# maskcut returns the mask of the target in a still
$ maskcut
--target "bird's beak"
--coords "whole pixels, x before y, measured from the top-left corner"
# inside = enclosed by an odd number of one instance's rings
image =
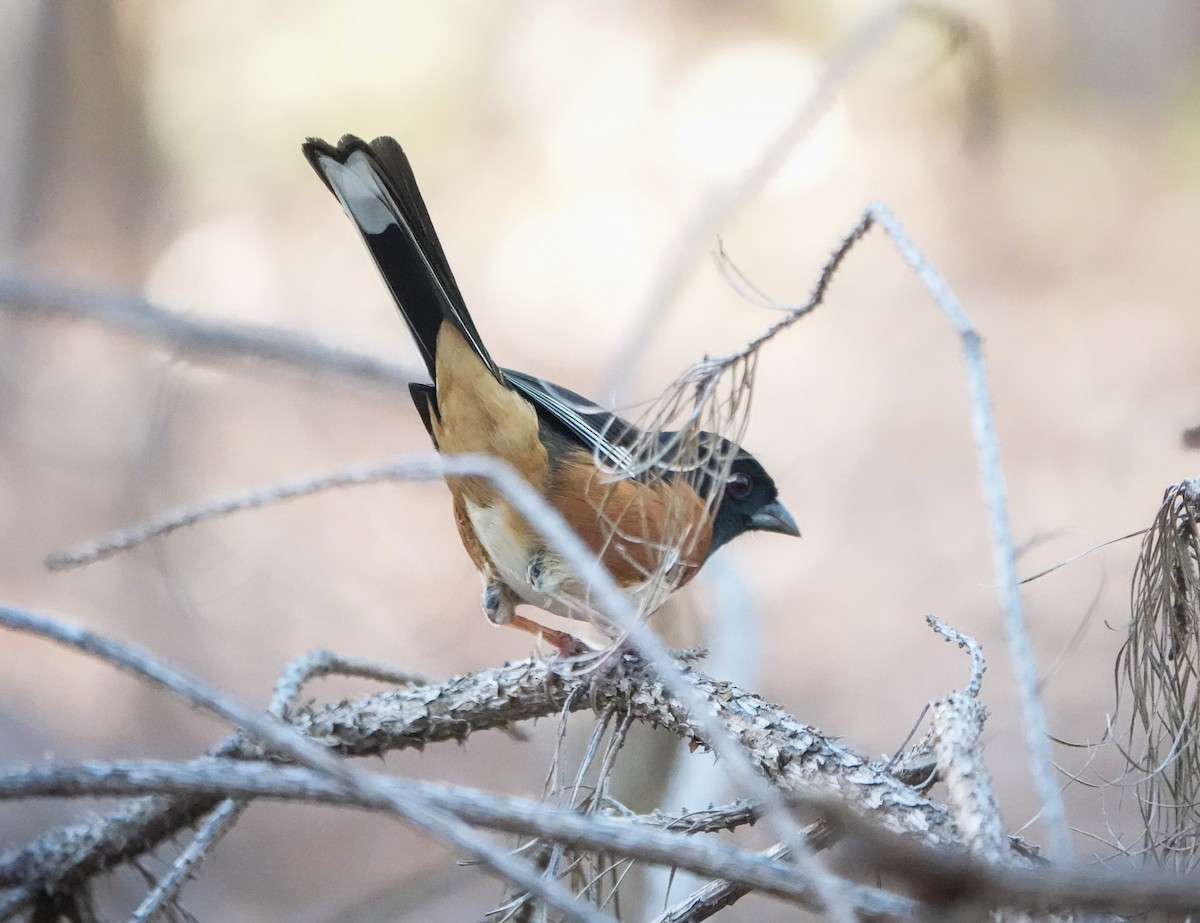
[[[784,506],[780,502],[776,501],[763,507],[750,517],[750,530],[773,532],[799,537],[801,533],[794,519]]]

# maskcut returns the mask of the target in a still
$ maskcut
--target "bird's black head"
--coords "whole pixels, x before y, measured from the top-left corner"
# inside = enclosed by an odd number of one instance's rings
[[[708,554],[745,532],[754,531],[774,532],[798,537],[801,533],[792,516],[779,500],[777,486],[757,458],[730,440],[707,431],[701,431],[686,439],[678,432],[661,432],[657,434],[660,453],[652,470],[672,472],[669,476],[684,476],[715,513]],[[627,436],[626,430],[639,440],[643,434],[624,423],[623,437]]]
[[[712,433],[701,431],[691,449],[698,457],[692,470],[692,482],[701,495],[709,500],[715,512],[709,554],[746,531],[764,531],[799,536],[800,532],[792,516],[779,500],[775,483],[759,461],[736,443]],[[661,436],[665,445],[668,439],[675,440],[671,460],[678,464],[678,456],[684,453],[676,433]]]
[[[764,531],[799,536],[800,532],[793,518],[779,500],[776,484],[757,459],[745,450],[738,448],[731,464],[716,506],[712,537],[709,553],[742,533],[750,531]]]

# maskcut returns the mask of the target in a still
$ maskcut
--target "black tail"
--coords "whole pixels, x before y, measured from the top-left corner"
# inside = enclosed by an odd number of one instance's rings
[[[422,198],[406,155],[394,139],[382,136],[369,143],[347,134],[336,147],[318,138],[310,138],[301,146],[305,157],[356,224],[417,343],[430,374],[434,377],[437,334],[443,320],[452,323],[494,374],[503,381],[501,373],[488,354],[468,312]]]

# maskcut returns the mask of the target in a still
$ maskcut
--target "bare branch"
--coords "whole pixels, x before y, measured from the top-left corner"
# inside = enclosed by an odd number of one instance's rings
[[[425,687],[389,691],[344,704],[302,711],[294,719],[298,728],[344,755],[372,755],[413,745],[461,739],[473,731],[501,727],[514,720],[555,715],[566,701],[574,711],[593,707],[588,692],[595,692],[598,709],[613,707],[662,726],[688,740],[700,732],[680,704],[665,697],[657,674],[639,662],[629,659],[603,677],[564,676],[554,664],[528,660]],[[737,687],[692,674],[698,692],[717,708],[716,719],[727,724],[771,783],[792,790],[824,792],[846,798],[893,829],[903,830],[946,846],[958,841],[946,812],[856,754]],[[40,881],[48,885],[85,876],[146,851],[214,808],[220,796],[196,794],[172,798],[161,797],[139,800],[102,825],[69,829],[0,859],[0,887]],[[261,747],[235,739],[218,749],[225,756],[261,757]],[[724,826],[700,813],[691,823]],[[688,823],[688,817],[669,819],[676,826]],[[742,807],[742,822],[749,818],[749,808]]]
[[[455,476],[485,477],[560,556],[590,593],[593,606],[625,634],[643,656],[658,668],[657,678],[691,716],[693,731],[722,758],[722,765],[746,796],[762,805],[766,821],[773,826],[777,838],[793,845],[797,862],[811,879],[838,923],[850,923],[849,911],[840,909],[833,881],[814,865],[799,836],[799,830],[777,792],[762,777],[756,767],[710,709],[709,703],[699,694],[659,640],[647,626],[629,599],[598,559],[571,528],[558,511],[505,464],[492,456],[432,456],[395,461],[387,468],[389,476],[418,480]],[[297,491],[309,491],[319,477],[292,486]],[[369,469],[368,476],[379,476],[384,469]],[[186,513],[171,520],[188,518]]]
[[[374,755],[418,736],[423,741],[459,739],[481,721],[496,723],[553,714],[554,703],[568,702],[579,687],[594,693],[594,703],[585,698],[572,704],[573,709],[614,707],[688,740],[702,738],[703,732],[689,710],[663,692],[657,668],[627,656],[605,676],[587,680],[561,676],[554,664],[524,660],[415,691],[396,690],[296,714],[295,725],[310,736],[355,756]],[[740,687],[690,670],[688,679],[717,722],[723,724],[768,783],[786,792],[799,791],[824,794],[843,799],[890,828],[948,846],[959,841],[945,811],[848,748]]]
[[[994,562],[1001,591],[1009,649],[1015,665],[1020,694],[1023,725],[1034,778],[1040,797],[1054,855],[1064,861],[1071,859],[1073,851],[1063,803],[1052,764],[1046,718],[1039,691],[1037,668],[1024,618],[1004,480],[981,339],[939,271],[909,237],[889,208],[881,203],[871,203],[866,212],[888,235],[904,261],[908,264],[960,337],[966,363],[971,396],[971,421],[991,529]]]
[[[1012,857],[1001,821],[999,807],[982,754],[982,734],[987,710],[978,698],[985,666],[981,647],[975,639],[960,632],[930,615],[927,621],[935,631],[968,652],[972,661],[971,680],[964,691],[955,692],[932,704],[931,720],[939,773],[946,785],[956,825],[963,834],[968,848],[992,862],[1011,861]]]
[[[932,4],[901,2],[884,8],[856,30],[844,44],[830,55],[828,66],[796,109],[794,116],[751,166],[730,185],[715,191],[702,203],[697,216],[683,224],[685,230],[672,247],[663,269],[617,354],[618,360],[605,376],[605,393],[619,394],[642,356],[654,329],[669,306],[675,301],[696,261],[747,202],[751,201],[782,165],[794,149],[811,133],[848,80],[892,35],[906,19],[924,19],[945,32],[951,39],[951,48],[966,47],[977,69],[967,79],[974,141],[987,136],[993,123],[995,85],[991,52],[984,37],[968,18]]]
[[[576,845],[716,876],[809,906],[811,895],[789,864],[780,861],[783,846],[758,855],[717,841],[682,835],[644,822],[590,815],[459,787],[380,776],[376,793],[353,792],[318,771],[295,767],[206,759],[183,764],[152,762],[60,764],[0,776],[0,797],[110,795],[159,790],[230,793],[243,797],[294,799],[347,806],[384,807],[398,799],[422,799],[469,822],[501,831],[536,835]],[[1161,871],[1062,866],[1043,863],[1015,866],[980,861],[960,851],[927,846],[912,837],[892,834],[836,801],[805,801],[805,808],[820,812],[841,839],[850,857],[866,868],[900,876],[926,902],[934,906],[965,905],[983,907],[1153,910],[1184,913],[1200,912],[1200,874],[1176,875]],[[913,907],[901,898],[868,889],[853,889],[857,909],[870,913],[913,914]],[[666,916],[664,920],[704,918]]]
[[[12,889],[0,902],[0,920],[6,920],[27,906],[40,894],[73,888],[88,877],[152,850],[161,843],[198,822],[217,807],[223,799],[219,796],[188,797],[152,796],[127,803],[105,818],[50,831],[39,840],[0,856],[0,889]]]
[[[46,277],[23,275],[0,275],[0,308],[25,316],[47,316],[94,321],[176,351],[197,362],[228,364],[231,359],[251,358],[308,372],[336,375],[390,388],[403,388],[410,382],[428,380],[424,372],[350,351],[330,347],[317,340],[278,328],[197,320],[169,311],[133,294],[100,290],[94,287],[71,287]]]
[[[138,649],[31,612],[0,605],[0,623],[12,629],[35,633],[104,659],[233,722],[279,751],[322,773],[352,791],[364,796],[379,791],[377,777],[351,767],[333,754],[276,719],[264,715],[200,681],[158,661]],[[458,847],[479,860],[495,874],[519,884],[571,919],[589,923],[612,923],[611,918],[578,902],[570,892],[554,881],[543,879],[533,868],[486,840],[458,819],[423,802],[398,800],[382,796],[393,812],[423,830]]]
[[[254,489],[169,513],[144,524],[114,534],[93,545],[75,551],[55,553],[49,556],[46,563],[51,570],[63,570],[91,564],[178,530],[239,511],[258,508],[335,489],[420,477],[428,479],[420,459],[402,459],[380,465],[370,465],[326,473],[284,484]],[[430,455],[426,460],[438,458]]]
[[[200,864],[218,840],[230,831],[248,803],[241,799],[225,799],[206,821],[193,839],[173,863],[170,873],[157,883],[135,910],[129,923],[148,923],[168,904],[175,900],[187,880],[195,875]]]
[[[835,803],[826,804],[825,819],[840,831],[847,858],[881,874],[898,876],[910,892],[936,908],[1015,908],[1041,912],[1051,909],[1071,909],[1078,911],[1142,913],[1152,911],[1182,914],[1200,913],[1200,874],[1179,875],[1153,869],[1122,869],[1105,866],[1060,865],[1042,861],[1026,864],[991,863],[963,852],[929,847],[912,838],[895,835]]]
[[[57,764],[0,776],[0,799],[23,797],[72,797],[138,794],[164,792],[305,801],[343,806],[387,809],[395,801],[425,803],[469,823],[503,832],[538,836],[564,844],[689,870],[704,875],[722,875],[773,895],[813,906],[811,889],[797,875],[794,866],[711,839],[675,832],[646,822],[617,819],[599,814],[587,815],[518,798],[493,795],[473,789],[375,775],[375,794],[350,789],[320,772],[302,768],[232,760],[204,759],[182,764],[155,761],[102,763]]]
[[[645,817],[648,822],[680,832],[691,833],[729,831],[741,826],[755,823],[759,815],[751,803],[739,801],[722,807],[712,807],[702,810],[688,811],[678,814],[667,814],[656,811]]]

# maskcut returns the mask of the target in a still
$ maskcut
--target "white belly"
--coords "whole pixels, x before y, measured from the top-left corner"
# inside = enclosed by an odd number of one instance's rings
[[[497,572],[496,576],[524,602],[555,614],[578,618],[585,617],[582,613],[571,615],[552,597],[534,588],[529,581],[529,565],[534,549],[527,545],[524,538],[514,533],[509,526],[509,519],[503,507],[480,506],[467,501],[466,506],[467,514],[476,535]]]

